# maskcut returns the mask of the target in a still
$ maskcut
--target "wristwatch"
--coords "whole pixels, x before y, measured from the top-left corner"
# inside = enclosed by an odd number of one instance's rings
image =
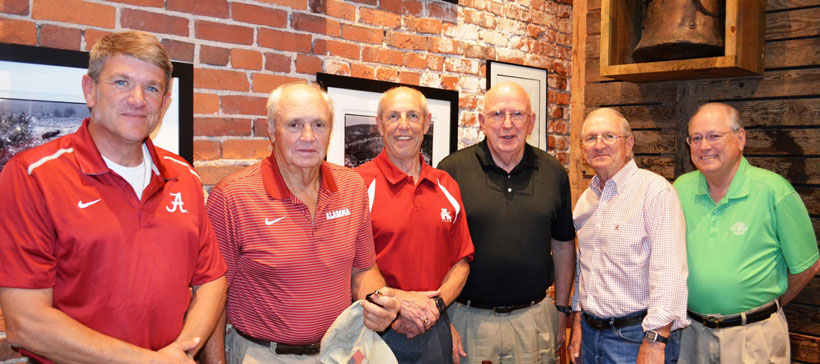
[[[652,330],[647,330],[649,331],[645,331],[645,333],[644,337],[647,341],[652,342],[667,343],[668,339],[668,338],[661,335],[656,331]]]
[[[556,310],[567,315],[570,315],[572,312],[572,310],[570,306],[567,306],[555,305]]]

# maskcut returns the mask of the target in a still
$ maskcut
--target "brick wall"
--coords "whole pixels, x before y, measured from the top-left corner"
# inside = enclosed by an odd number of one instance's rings
[[[409,0],[245,0],[239,1],[217,0],[2,0],[0,4],[0,42],[88,51],[102,35],[121,29],[138,29],[155,33],[175,60],[194,64],[194,160],[205,185],[210,186],[225,176],[269,154],[270,149],[265,124],[265,104],[267,93],[282,83],[299,80],[314,82],[316,72],[322,72],[460,91],[459,148],[480,141],[477,114],[485,88],[485,66],[488,59],[549,69],[548,143],[550,150],[563,164],[569,161],[569,76],[571,72],[571,22],[572,0],[461,0],[459,5],[436,0],[423,1]]]

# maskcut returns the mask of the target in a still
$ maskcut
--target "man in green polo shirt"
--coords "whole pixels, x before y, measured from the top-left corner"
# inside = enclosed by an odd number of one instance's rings
[[[781,307],[795,297],[820,269],[817,241],[805,205],[790,183],[773,172],[752,166],[742,155],[746,139],[737,110],[725,104],[712,103],[701,106],[690,121],[687,142],[690,146],[691,158],[698,170],[680,176],[675,182],[686,220],[689,273],[688,312],[692,322],[682,335],[680,363],[790,363],[790,353],[787,324]]]

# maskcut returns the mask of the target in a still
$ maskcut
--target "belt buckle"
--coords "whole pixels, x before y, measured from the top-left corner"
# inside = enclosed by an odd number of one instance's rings
[[[496,313],[509,313],[513,311],[514,310],[514,306],[497,306],[499,307],[495,307],[491,310]]]
[[[279,355],[315,355],[319,353],[319,345],[315,344],[303,345],[287,345],[277,344],[275,349],[275,353]]]
[[[715,327],[713,328],[717,329],[720,328],[720,324],[723,320],[724,319],[715,316],[709,315],[705,317],[704,318],[704,324],[707,322],[711,322]]]

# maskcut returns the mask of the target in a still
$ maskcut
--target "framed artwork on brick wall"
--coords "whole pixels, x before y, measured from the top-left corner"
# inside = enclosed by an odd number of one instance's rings
[[[527,141],[530,145],[534,146],[546,151],[548,147],[547,140],[548,85],[547,81],[548,71],[544,69],[489,60],[487,62],[487,90],[499,83],[507,81],[511,81],[517,83],[523,87],[529,95],[533,110],[536,114],[536,121],[532,133],[528,136]]]
[[[85,52],[0,43],[0,169],[17,152],[45,143],[67,134],[73,133],[89,115],[81,87],[81,78],[87,72],[89,53]],[[193,65],[173,62],[171,101],[160,124],[150,136],[156,145],[179,155],[193,164]]]
[[[383,148],[383,143],[376,127],[376,117],[378,102],[382,93],[397,86],[407,86],[418,90],[425,95],[432,118],[432,124],[422,143],[422,153],[427,163],[433,166],[456,149],[458,128],[458,92],[439,89],[321,73],[317,73],[317,81],[328,93],[334,102],[334,114],[333,129],[326,159],[330,162],[353,168],[377,156]]]

